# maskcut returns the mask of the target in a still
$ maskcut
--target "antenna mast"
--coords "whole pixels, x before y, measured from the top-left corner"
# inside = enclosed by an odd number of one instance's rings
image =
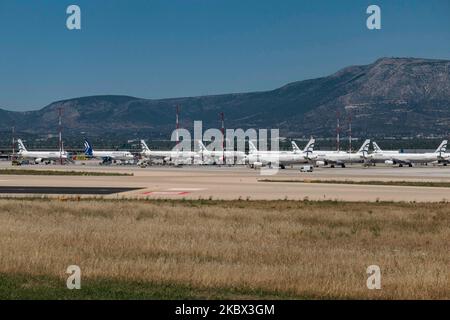
[[[350,113],[349,116],[349,121],[348,119],[349,123],[349,151],[351,154],[352,150],[352,117]]]
[[[63,150],[62,139],[62,111],[63,111],[62,107],[60,107],[58,108],[59,118],[59,148],[60,162],[61,166],[63,164],[62,155]]]
[[[177,149],[178,151],[179,137],[179,109],[180,109],[179,105],[176,105],[176,143]]]
[[[336,113],[337,122],[336,133],[336,150],[339,151],[340,151],[340,121],[339,117],[340,117],[339,109]]]
[[[222,141],[222,153],[223,151],[222,158],[222,164],[225,164],[225,134],[224,117],[224,113],[222,112],[220,113],[221,119],[221,123]]]
[[[12,161],[16,160],[15,159],[15,126],[13,123],[12,130]]]

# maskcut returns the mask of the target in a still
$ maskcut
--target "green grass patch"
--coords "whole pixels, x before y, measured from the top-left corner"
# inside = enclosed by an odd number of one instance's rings
[[[81,289],[77,290],[69,290],[66,286],[66,281],[67,280],[43,275],[35,276],[20,275],[0,274],[0,300],[74,300],[78,299],[87,300],[111,299],[118,300],[141,299],[164,300],[197,299],[298,299],[315,298],[312,296],[306,296],[302,297],[291,295],[287,293],[272,292],[252,289],[226,288],[204,288],[172,283],[159,283],[106,279],[81,279]]]
[[[337,184],[360,185],[369,185],[392,186],[402,186],[425,187],[431,187],[450,188],[450,182],[444,182],[422,181],[381,181],[375,180],[365,181],[343,180],[330,180],[312,179],[298,180],[290,179],[292,180],[284,179],[262,179],[258,182],[273,182],[296,183],[305,183],[328,184]]]
[[[0,169],[0,175],[34,175],[57,176],[133,176],[133,173],[106,172],[92,171],[75,171],[53,170],[43,170],[21,169]]]

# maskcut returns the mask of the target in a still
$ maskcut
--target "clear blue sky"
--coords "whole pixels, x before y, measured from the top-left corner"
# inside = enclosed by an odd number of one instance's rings
[[[273,89],[289,82],[327,75],[349,65],[370,63],[382,56],[401,56],[450,59],[450,0],[371,0],[326,1],[276,0],[78,0],[41,0],[37,1],[15,0],[0,0],[0,107],[15,110],[37,109],[57,100],[88,95],[107,94],[123,94],[146,98],[174,97]],[[71,4],[80,5],[82,12],[82,31],[70,31],[66,29],[66,7]],[[366,27],[366,9],[369,4],[378,4],[382,10],[382,31],[369,31]]]

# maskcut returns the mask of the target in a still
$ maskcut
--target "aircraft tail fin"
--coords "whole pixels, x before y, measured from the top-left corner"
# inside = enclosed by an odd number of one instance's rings
[[[201,140],[198,140],[198,143],[199,151],[204,152],[208,152],[207,148],[206,147]]]
[[[435,153],[444,153],[446,152],[447,144],[448,141],[447,140],[443,140],[439,146],[436,150]]]
[[[366,154],[369,150],[370,144],[370,139],[366,139],[358,151],[358,153],[362,153],[366,152]]]
[[[375,153],[382,153],[383,151],[378,145],[375,141],[372,142],[373,148]]]
[[[17,140],[17,141],[19,149],[19,153],[26,152],[27,150],[22,140],[20,139]]]
[[[92,156],[93,154],[93,150],[91,145],[87,139],[85,139],[84,146],[85,146],[85,150],[84,151],[86,156]]]
[[[258,151],[258,150],[252,141],[249,141],[249,153],[257,153]]]
[[[295,154],[296,153],[300,153],[301,151],[301,150],[298,146],[295,141],[291,141],[292,148]]]
[[[311,138],[305,147],[303,151],[303,152],[307,153],[309,152],[313,152],[314,150],[315,143],[315,139],[313,138]]]
[[[142,152],[150,152],[150,150],[145,141],[146,140],[140,140],[140,141]]]

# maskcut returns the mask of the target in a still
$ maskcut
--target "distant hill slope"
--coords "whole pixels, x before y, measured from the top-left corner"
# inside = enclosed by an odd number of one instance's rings
[[[432,134],[447,134],[450,124],[450,61],[408,58],[382,58],[369,65],[347,67],[332,75],[326,77],[292,83],[271,91],[169,99],[151,100],[125,96],[97,96],[72,99],[53,103],[38,111],[24,112],[13,112],[0,110],[0,126],[8,129],[14,121],[18,130],[43,133],[55,132],[57,127],[57,108],[64,108],[64,130],[74,133],[85,132],[91,136],[112,133],[120,133],[129,134],[137,132],[153,135],[168,135],[174,128],[174,106],[180,104],[182,109],[181,117],[183,126],[189,128],[194,120],[203,120],[205,128],[219,126],[219,112],[225,112],[227,128],[281,128],[281,135],[294,136],[308,135],[325,136],[335,135],[336,110],[340,110],[342,129],[346,130],[347,117],[351,112],[353,132],[359,136],[376,136]]]

